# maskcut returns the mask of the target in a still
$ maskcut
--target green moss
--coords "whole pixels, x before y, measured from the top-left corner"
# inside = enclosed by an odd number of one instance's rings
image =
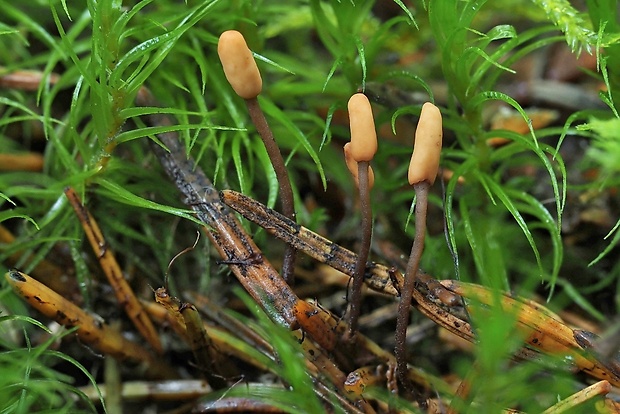
[[[29,2],[27,7],[8,0],[0,0],[0,71],[39,70],[47,81],[54,72],[60,75],[55,85],[43,82],[35,92],[4,88],[0,97],[0,152],[14,152],[45,147],[43,172],[0,172],[0,221],[16,233],[16,242],[0,246],[2,264],[18,251],[23,256],[15,265],[28,273],[60,245],[68,249],[69,268],[74,268],[86,307],[96,308],[98,298],[92,260],[84,255],[81,229],[61,191],[70,184],[83,196],[124,266],[132,268],[145,285],[160,286],[171,257],[193,242],[198,225],[158,165],[147,144],[154,134],[173,130],[218,188],[234,188],[275,207],[278,188],[273,170],[247,116],[245,106],[227,84],[215,52],[218,35],[231,27],[242,31],[256,54],[265,85],[261,101],[293,179],[299,222],[315,229],[337,227],[331,235],[348,244],[359,220],[351,208],[356,192],[342,160],[341,148],[349,133],[337,115],[358,87],[375,92],[383,103],[401,99],[377,112],[379,120],[395,128],[399,121],[417,116],[424,99],[440,103],[450,141],[443,152],[442,166],[455,174],[432,196],[431,227],[422,268],[443,278],[461,278],[498,289],[515,289],[527,295],[544,283],[553,304],[576,304],[598,319],[606,313],[561,270],[565,262],[562,220],[567,208],[568,171],[557,150],[565,137],[584,136],[592,139],[586,167],[601,168],[604,178],[585,185],[592,190],[617,186],[617,75],[607,73],[607,67],[618,67],[618,21],[606,21],[616,2],[587,1],[583,13],[566,2],[507,2],[501,6],[481,1],[425,0],[408,9],[398,0],[391,18],[378,17],[379,5],[373,1],[223,1],[144,1]],[[599,49],[600,78],[608,88],[601,96],[609,109],[577,112],[562,126],[527,132],[489,131],[486,115],[498,101],[512,108],[528,123],[529,114],[513,96],[499,90],[499,82],[512,81],[517,62],[554,43],[567,44],[576,52]],[[405,184],[412,136],[405,141],[382,141],[373,166],[377,178],[373,196],[377,236],[408,250],[414,230],[406,225],[413,193]],[[512,331],[506,319],[478,322],[491,327],[483,331],[474,355],[484,360],[477,376],[498,378],[493,383],[480,381],[474,393],[478,403],[498,409],[528,401],[527,387],[536,367],[510,368],[507,362],[514,343],[496,349]],[[49,368],[48,353],[3,344],[0,359],[26,367],[0,385],[0,402],[4,387],[20,386],[20,396],[10,400],[4,412],[35,410],[34,402],[50,401],[46,408],[70,411],[70,378]],[[221,289],[222,295],[229,293],[228,280],[209,258],[210,248],[203,245],[200,254],[177,265],[174,289]],[[262,327],[284,347],[278,353],[291,359],[278,374],[297,389],[311,388],[292,343],[264,321]],[[326,187],[346,199],[342,220],[328,223],[329,202],[312,211],[305,202]],[[533,412],[549,406],[551,395],[567,395],[565,380],[536,387],[543,395],[532,406]],[[617,282],[617,272],[594,267],[595,279],[591,284],[603,290]],[[162,104],[162,108],[136,107],[135,97],[145,85]],[[169,127],[148,128],[139,117],[162,112],[175,120]],[[544,172],[544,179],[512,176],[506,172],[527,164]],[[620,241],[617,223],[607,248],[582,261],[599,263]],[[29,312],[6,294],[1,300],[13,313]],[[534,188],[543,179],[552,200],[536,198]],[[486,145],[490,137],[505,137],[510,143],[497,149]],[[26,384],[28,371],[45,380]],[[305,389],[309,412],[318,408]],[[497,388],[513,378],[520,386]],[[417,56],[408,63],[396,63],[410,54]],[[556,286],[562,288],[561,296],[550,296]],[[273,254],[270,243],[263,243],[267,255]],[[282,404],[296,397],[283,393]],[[265,242],[265,235],[258,230],[256,240]],[[557,148],[550,137],[562,136]],[[578,131],[574,123],[589,121]],[[442,232],[445,219],[447,243]]]

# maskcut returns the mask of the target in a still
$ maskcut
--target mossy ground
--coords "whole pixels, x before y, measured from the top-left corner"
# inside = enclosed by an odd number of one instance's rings
[[[64,271],[72,301],[110,321],[123,319],[62,190],[72,185],[83,197],[139,296],[151,300],[152,288],[161,287],[171,258],[194,242],[198,226],[146,143],[156,132],[139,118],[156,110],[171,116],[182,143],[219,189],[232,188],[277,208],[277,184],[270,163],[240,100],[226,82],[216,52],[217,36],[226,29],[240,29],[257,58],[265,82],[261,102],[289,167],[300,223],[353,250],[358,234],[357,192],[343,162],[342,146],[349,138],[343,111],[351,94],[362,88],[374,102],[380,138],[379,151],[373,163],[377,181],[372,195],[375,244],[409,252],[414,228],[410,214],[414,191],[405,184],[416,118],[424,101],[435,101],[444,115],[443,179],[434,186],[429,214],[429,233],[422,268],[439,279],[460,279],[530,297],[537,295],[554,311],[567,310],[602,329],[613,326],[619,307],[617,245],[619,149],[617,101],[618,21],[605,20],[617,15],[614,1],[586,1],[580,12],[563,1],[458,2],[320,1],[144,1],[30,2],[0,1],[0,75],[20,70],[35,70],[44,80],[31,91],[15,86],[0,88],[0,154],[12,154],[28,151],[43,155],[43,169],[0,172],[0,223],[17,238],[0,246],[3,267],[45,273],[41,263],[45,258]],[[574,378],[566,369],[541,369],[541,364],[513,364],[509,356],[520,345],[509,316],[481,320],[480,341],[470,352],[456,349],[423,317],[415,313],[413,323],[421,330],[411,345],[412,363],[436,375],[466,375],[475,360],[473,401],[487,413],[514,406],[535,413],[575,391]],[[0,392],[4,412],[91,410],[74,388],[91,380],[103,381],[101,359],[68,337],[60,347],[36,323],[49,324],[15,297],[5,283],[0,301],[7,316],[2,321],[2,340]],[[170,289],[180,296],[187,290],[204,294],[222,308],[248,314],[232,289],[237,283],[204,240],[170,267]],[[280,344],[277,376],[310,402],[294,410],[316,410],[294,341],[257,314],[256,330]],[[338,315],[344,311],[345,284],[330,282],[323,267],[303,257],[299,263],[299,296],[314,297]],[[285,410],[301,398],[267,386],[256,368],[242,372],[250,394],[275,401]],[[380,323],[377,315],[363,320],[362,331],[387,350],[392,351],[393,316]],[[255,225],[245,224],[267,257],[277,262],[283,248]],[[187,351],[172,339],[166,358],[184,369],[188,377],[199,377]],[[136,94],[145,85],[163,106],[158,109],[135,106]],[[362,314],[393,307],[394,298],[366,297]],[[533,128],[491,130],[506,119],[535,121]],[[488,139],[505,138],[506,145],[489,146]],[[122,378],[142,379],[129,369]],[[373,260],[384,261],[384,254],[375,250]],[[169,405],[151,404],[158,411]],[[537,126],[538,118],[552,120]]]

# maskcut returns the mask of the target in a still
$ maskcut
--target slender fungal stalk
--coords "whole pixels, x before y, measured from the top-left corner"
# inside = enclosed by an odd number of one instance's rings
[[[293,192],[285,163],[279,148],[268,125],[267,121],[256,97],[245,100],[247,105],[249,114],[263,142],[276,174],[280,189],[280,194],[283,214],[290,219],[295,220],[295,213]],[[291,285],[294,283],[294,270],[296,254],[296,249],[288,244],[284,255],[282,268],[281,272],[284,279]]]
[[[294,198],[287,170],[281,153],[258,102],[257,97],[262,92],[262,79],[252,53],[240,31],[230,30],[221,34],[218,43],[218,53],[227,79],[237,94],[245,100],[247,105],[250,116],[265,146],[278,180],[283,214],[290,219],[295,220]],[[281,273],[286,282],[292,285],[294,281],[294,266],[296,251],[292,246],[286,246]]]
[[[416,228],[414,241],[405,273],[404,282],[400,294],[395,335],[395,355],[397,363],[397,374],[399,379],[405,388],[409,393],[413,393],[413,387],[408,376],[407,362],[406,331],[409,323],[410,309],[412,301],[412,296],[415,285],[416,276],[419,270],[419,265],[423,250],[426,230],[426,220],[428,199],[428,195],[430,184],[427,180],[414,184],[414,188],[416,196],[415,217]]]
[[[408,171],[408,183],[413,186],[416,196],[415,219],[416,224],[414,241],[406,270],[400,295],[395,336],[395,355],[397,363],[397,375],[406,392],[415,396],[421,408],[426,408],[427,402],[422,396],[416,394],[412,383],[408,376],[407,362],[406,331],[409,323],[410,309],[416,281],[418,280],[419,265],[424,246],[429,187],[434,183],[438,171],[442,142],[442,118],[439,109],[429,101],[422,106],[420,118],[415,135],[414,147]]]
[[[372,233],[372,213],[370,203],[370,185],[369,175],[370,167],[368,161],[363,161],[358,163],[358,181],[360,200],[360,205],[362,216],[360,242],[360,247],[355,267],[350,296],[350,308],[349,329],[348,334],[350,338],[358,330],[358,321],[361,311],[361,298],[362,288],[366,271],[368,256],[369,256]]]
[[[361,312],[362,287],[364,282],[372,234],[372,214],[370,202],[370,191],[374,183],[374,174],[369,163],[373,158],[377,150],[378,145],[372,109],[368,98],[362,93],[355,93],[348,101],[348,109],[351,137],[351,141],[345,145],[344,150],[346,164],[356,182],[359,191],[362,220],[360,240],[360,250],[356,262],[349,299],[350,305],[349,309],[350,313],[349,326],[347,336],[350,340],[357,332],[359,316]]]

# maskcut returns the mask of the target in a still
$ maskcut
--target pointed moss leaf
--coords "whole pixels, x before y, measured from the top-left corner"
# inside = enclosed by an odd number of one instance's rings
[[[60,46],[56,46],[58,49],[58,53],[64,58],[69,57],[82,76],[86,79],[89,85],[96,85],[97,83],[96,79],[91,72],[78,56],[74,47],[74,43],[70,37],[67,34],[57,13],[55,5],[51,5],[52,16],[61,39]]]
[[[468,205],[466,199],[461,199],[459,202],[459,210],[461,214],[461,221],[466,235],[474,261],[479,271],[486,275],[483,256],[482,253],[483,249],[479,247],[479,241],[474,232],[475,225],[470,217]]]
[[[0,104],[15,108],[21,112],[28,114],[27,118],[23,116],[19,119],[23,121],[30,120],[37,121],[47,125],[50,121],[56,124],[60,125],[64,125],[63,122],[53,118],[46,118],[39,115],[26,106],[14,100],[0,96]],[[0,119],[0,125],[7,123],[10,119],[12,122],[15,118],[6,118],[4,119]]]
[[[288,73],[292,75],[296,75],[294,71],[283,66],[264,56],[253,52],[253,56],[257,59],[269,64],[274,67],[278,69]]]
[[[165,58],[181,36],[194,26],[218,4],[221,0],[215,0],[208,3],[203,3],[196,6],[185,17],[176,28],[164,34],[147,40],[136,46],[119,59],[110,77],[111,84],[119,81],[126,68],[127,68],[133,63],[144,58],[148,57],[148,62],[142,71],[131,80],[131,84],[127,88],[129,92],[137,90],[155,70]]]
[[[218,186],[218,181],[223,165],[224,161],[224,157],[226,154],[225,147],[228,141],[228,134],[224,133],[219,136],[217,141],[213,140],[212,143],[215,148],[214,150],[217,156],[215,165],[212,169],[211,175],[214,185]]]
[[[205,114],[201,112],[194,111],[190,111],[182,109],[169,107],[131,107],[129,108],[123,108],[120,112],[120,117],[124,119],[140,116],[150,115],[157,114],[162,114],[196,116],[204,116]]]
[[[454,195],[459,178],[468,174],[477,167],[477,161],[474,157],[470,157],[456,168],[446,187],[445,202],[445,210],[447,234],[447,239],[450,250],[453,257],[455,267],[455,271],[458,276],[459,270],[458,247],[456,241],[456,235],[454,213]]]
[[[16,203],[12,201],[9,197],[4,194],[5,193],[0,192],[0,198],[4,199],[5,200],[14,206],[16,206]]]
[[[336,40],[341,34],[341,32],[335,23],[336,21],[333,8],[328,4],[319,0],[311,0],[310,4],[316,29],[322,42],[333,56],[338,56],[340,53],[338,44]]]
[[[570,129],[571,125],[575,124],[578,121],[584,120],[588,119],[589,115],[589,111],[577,111],[570,115],[566,120],[563,126],[563,129],[558,140],[558,144],[556,146],[556,153],[559,153],[559,150],[564,140],[569,133],[575,131]]]
[[[131,28],[127,29],[128,24],[133,17],[137,14],[145,7],[151,3],[156,0],[143,0],[132,6],[130,10],[125,12],[120,15],[110,31],[114,33],[125,33],[131,30]]]
[[[518,111],[526,122],[535,145],[538,146],[538,142],[534,131],[532,125],[532,121],[529,117],[525,111],[517,101],[508,95],[504,93],[495,91],[485,91],[478,94],[472,98],[471,103],[472,107],[476,107],[488,101],[493,100],[499,100],[504,102],[511,106]]]
[[[321,179],[324,188],[326,188],[327,183],[324,170],[317,153],[308,140],[303,132],[276,106],[269,100],[262,99],[259,95],[260,103],[266,113],[282,125],[303,147],[314,162]]]
[[[543,270],[542,263],[539,251],[532,234],[524,218],[511,198],[506,192],[501,185],[500,185],[493,179],[487,175],[482,173],[476,172],[476,175],[479,180],[485,187],[489,191],[499,199],[509,212],[510,212],[526,238],[535,256],[541,277],[543,274]]]
[[[556,283],[562,263],[563,257],[563,244],[561,232],[561,228],[559,227],[549,211],[540,201],[531,195],[525,192],[508,188],[506,191],[518,206],[520,211],[536,217],[541,227],[549,234],[553,248],[553,253],[552,268],[549,283],[552,289]]]
[[[275,206],[279,189],[279,185],[276,174],[271,161],[265,147],[260,140],[255,140],[253,150],[258,159],[267,178],[268,196],[266,204],[269,208],[274,208]]]
[[[558,279],[558,284],[562,286],[563,292],[576,304],[601,323],[609,319],[606,317],[581,294],[577,288],[564,278]]]
[[[338,68],[342,65],[343,61],[342,58],[337,58],[332,65],[323,85],[322,92],[325,92],[325,90],[330,80],[333,76]]]
[[[414,194],[414,197],[412,201],[411,202],[410,206],[405,223],[404,228],[405,232],[406,231],[412,218],[414,217],[415,213],[416,196]]]
[[[587,266],[593,266],[596,264],[618,245],[620,241],[620,231],[617,230],[620,226],[620,220],[618,220],[614,226],[610,231],[605,237],[605,239],[609,238],[614,233],[614,237],[601,253],[593,260]]]
[[[332,103],[329,108],[326,116],[325,125],[323,129],[323,133],[321,143],[318,150],[320,153],[325,145],[330,143],[332,135],[331,134],[330,127],[334,114],[340,107],[337,103]]]
[[[21,315],[7,315],[0,317],[0,326],[3,322],[14,321],[20,321],[28,323],[33,325],[43,330],[49,334],[52,334],[52,331],[46,326],[37,320],[27,316]]]
[[[363,92],[365,89],[367,73],[366,58],[364,46],[359,36],[355,36],[354,40],[357,49],[361,67],[362,71],[362,77],[361,86]]]
[[[511,39],[517,37],[517,33],[515,29],[512,25],[497,25],[487,32],[486,36],[491,40]]]
[[[405,13],[407,16],[409,21],[415,28],[419,30],[419,29],[418,25],[411,12],[405,5],[401,0],[393,0]]]
[[[20,34],[19,30],[0,22],[0,35],[17,35],[21,38],[24,43],[26,43],[26,40]]]
[[[430,103],[435,103],[434,95],[430,86],[426,81],[416,74],[410,71],[391,71],[384,75],[379,79],[384,80],[388,80],[402,78],[409,79],[420,85],[428,95]],[[417,104],[412,100],[410,104]]]
[[[11,210],[6,210],[8,211],[1,211],[0,214],[0,223],[7,220],[12,219],[18,218],[26,220],[33,224],[36,229],[40,231],[40,228],[36,221],[27,215],[23,214],[16,213]]]
[[[87,369],[79,362],[70,356],[58,351],[52,350],[47,350],[46,354],[50,355],[65,361],[74,366],[86,376],[95,389],[99,398],[105,413],[105,401],[101,392],[99,388],[96,380],[93,376],[88,369]],[[86,401],[90,401],[87,398]]]
[[[155,49],[160,48],[167,42],[171,42],[178,39],[178,32],[172,31],[146,40],[135,46],[119,59],[114,70],[118,73],[122,73],[129,65],[145,56]]]
[[[247,194],[247,181],[245,175],[245,168],[247,168],[247,156],[242,156],[244,155],[241,149],[241,145],[245,140],[243,135],[239,134],[235,134],[232,139],[232,143],[231,150],[233,161],[237,175],[238,180],[241,192]]]
[[[70,22],[72,19],[69,12],[66,2],[66,0],[61,0],[61,3],[64,11],[66,15]]]
[[[121,203],[141,208],[149,209],[163,212],[189,220],[201,225],[204,224],[194,217],[192,210],[186,210],[163,205],[140,197],[126,190],[118,184],[103,178],[99,178],[95,181],[106,191],[103,191],[108,197],[117,200]]]
[[[474,59],[475,56],[479,56],[491,66],[493,66],[503,71],[514,74],[516,71],[505,66],[496,61],[492,58],[483,50],[478,47],[468,47],[459,58],[457,62],[461,73],[466,74],[469,70],[469,66],[473,65]],[[487,71],[482,69],[485,67],[481,65],[471,77],[470,83],[468,86],[467,91],[474,90],[479,85],[479,81],[486,72]]]
[[[567,174],[566,167],[562,158],[558,153],[556,149],[546,144],[538,144],[517,133],[510,131],[491,131],[483,137],[499,136],[510,139],[522,145],[535,153],[547,171],[553,190],[556,205],[557,221],[558,230],[561,226],[561,221],[566,202],[567,182]],[[491,158],[494,162],[501,160],[502,150],[494,152]],[[561,185],[561,192],[556,173],[556,169],[558,170],[562,180]],[[556,163],[555,167],[552,163],[551,158]]]
[[[150,127],[146,127],[133,130],[129,130],[121,133],[117,136],[115,140],[117,143],[121,143],[158,134],[169,132],[186,132],[192,129],[199,129],[222,130],[230,131],[231,130],[238,131],[242,129],[232,127],[220,126],[206,126],[202,124],[176,124],[178,125],[173,125]]]
[[[46,46],[62,54],[62,51],[58,44],[57,39],[42,26],[39,23],[40,20],[36,19],[37,16],[32,16],[28,13],[21,10],[12,5],[18,3],[6,2],[2,2],[2,15],[5,20],[14,20],[20,23],[20,26],[24,27],[20,29],[21,33],[26,31],[30,32],[27,36],[36,38]]]

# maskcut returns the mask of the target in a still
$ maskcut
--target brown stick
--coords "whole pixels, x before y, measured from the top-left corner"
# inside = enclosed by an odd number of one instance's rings
[[[265,257],[248,263],[246,259],[259,256],[260,250],[249,235],[245,232],[238,221],[220,200],[217,191],[201,169],[189,158],[176,133],[163,133],[156,136],[166,148],[166,150],[152,140],[151,147],[167,174],[185,197],[184,202],[194,210],[198,219],[207,225],[208,234],[216,249],[224,260],[230,261],[230,268],[243,286],[257,303],[261,304],[273,320],[287,327],[296,326],[293,308],[298,299],[290,288]],[[171,125],[170,118],[159,115],[150,115],[147,121],[152,125]],[[143,89],[137,99],[138,104],[149,106],[157,105],[147,91]]]
[[[83,228],[89,242],[113,290],[118,301],[140,333],[159,354],[163,354],[163,349],[157,331],[125,278],[119,265],[113,253],[109,248],[101,231],[97,223],[94,218],[81,202],[78,195],[70,186],[65,189],[65,194],[73,208]]]
[[[358,256],[353,252],[302,226],[288,219],[281,214],[253,199],[233,190],[222,190],[219,195],[224,203],[238,212],[250,221],[256,223],[268,232],[283,241],[294,246],[312,258],[352,277],[355,271],[355,265]],[[370,289],[393,296],[398,296],[403,282],[403,277],[397,270],[375,262],[368,262],[363,280]],[[461,302],[460,297],[449,290],[427,274],[418,273],[417,277],[420,283],[427,286],[434,296],[441,298],[442,302],[448,306],[453,306]],[[414,299],[422,298],[422,294],[417,289],[414,293]]]
[[[33,307],[46,316],[54,319],[60,324],[68,328],[76,327],[76,332],[80,340],[101,352],[122,360],[129,360],[145,364],[148,376],[156,378],[169,378],[177,375],[174,370],[143,347],[136,343],[128,340],[119,332],[83,310],[46,286],[22,272],[15,270],[10,270],[5,276],[10,286]]]

